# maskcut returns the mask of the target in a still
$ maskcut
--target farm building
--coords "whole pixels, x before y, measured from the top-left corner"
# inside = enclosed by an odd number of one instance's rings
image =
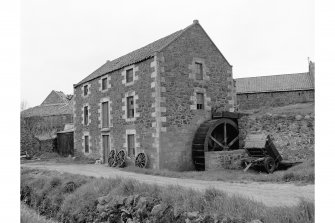
[[[74,140],[75,156],[85,156],[101,160],[106,164],[110,150],[124,150],[127,157],[132,160],[139,153],[145,153],[148,158],[148,167],[156,169],[191,170],[195,168],[192,158],[192,141],[197,130],[202,123],[209,121],[212,117],[212,111],[235,112],[236,96],[232,74],[232,67],[196,19],[192,24],[185,28],[114,60],[108,61],[95,71],[74,86]],[[235,140],[230,144],[234,144]]]
[[[281,75],[263,76],[243,78],[239,78],[235,79],[236,83],[237,102],[239,110],[253,109],[263,107],[273,107],[306,102],[314,102],[314,83],[315,65],[313,62],[309,62],[309,71],[304,73],[285,74]]]
[[[42,151],[46,151],[50,152],[55,150],[56,146],[56,132],[64,129],[65,125],[69,123],[73,123],[73,112],[72,95],[66,95],[62,92],[53,90],[40,105],[25,110],[21,112],[21,116],[24,122],[25,128],[35,136],[40,142],[40,146]]]

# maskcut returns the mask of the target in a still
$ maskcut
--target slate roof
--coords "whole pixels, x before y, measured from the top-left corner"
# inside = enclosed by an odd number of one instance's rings
[[[237,94],[246,93],[274,92],[281,91],[305,90],[314,89],[314,81],[312,77],[309,72],[304,73],[286,74],[280,75],[264,76],[244,78],[239,78],[235,79],[236,81],[236,90]]]
[[[72,104],[66,103],[61,104],[46,105],[36,106],[25,110],[21,112],[21,115],[24,117],[45,116],[62,115],[68,114],[72,114],[73,113],[73,109]]]
[[[50,102],[49,100],[48,103],[45,102],[47,99],[44,100],[41,105],[30,108],[27,109],[21,112],[22,117],[32,117],[41,116],[39,117],[48,116],[72,114],[73,114],[73,104],[72,95],[66,95],[61,91],[57,91],[53,90],[48,96],[47,98],[54,92],[60,97],[55,99],[54,99]]]
[[[110,61],[108,61],[96,70],[91,74],[78,83],[76,86],[101,76],[105,74],[122,68],[135,63],[142,61],[151,57],[155,55],[153,54],[161,50],[168,45],[186,30],[188,27],[186,29],[180,30],[169,35],[165,37],[151,43],[141,48],[131,52],[114,60]]]

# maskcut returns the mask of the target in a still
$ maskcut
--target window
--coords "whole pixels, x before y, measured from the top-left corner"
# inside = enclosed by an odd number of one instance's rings
[[[134,116],[134,98],[133,96],[129,96],[128,98],[127,96],[127,118],[133,118]]]
[[[106,102],[102,102],[102,128],[108,128],[109,126],[109,113],[108,104],[110,103]]]
[[[202,93],[198,93],[196,94],[197,104],[197,109],[199,110],[204,109],[204,94]]]
[[[84,95],[85,97],[88,93],[88,85],[85,85],[84,88]]]
[[[84,109],[84,125],[88,125],[88,106],[85,106]]]
[[[196,73],[196,80],[203,80],[203,67],[201,63],[197,63],[196,61],[195,65]]]
[[[132,68],[127,70],[126,71],[126,83],[134,82],[133,81],[133,69]]]
[[[106,90],[107,88],[107,78],[108,77],[102,79],[102,90]]]
[[[85,153],[89,153],[89,136],[85,136],[84,138],[85,144],[84,142],[85,148]]]
[[[128,152],[128,156],[130,157],[134,157],[135,155],[135,135],[133,134],[128,134],[127,136]]]

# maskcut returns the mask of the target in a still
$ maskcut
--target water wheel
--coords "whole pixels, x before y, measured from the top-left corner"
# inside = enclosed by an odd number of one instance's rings
[[[114,165],[116,156],[116,150],[114,149],[112,149],[109,154],[108,159],[108,166],[111,167]]]
[[[200,125],[200,126],[196,132],[192,144],[192,156],[193,160],[196,170],[205,170],[205,152],[210,151],[220,151],[238,149],[238,127],[236,123],[231,119],[225,118],[217,119],[207,121]]]
[[[121,167],[121,168],[125,167],[126,161],[126,154],[124,150],[123,149],[121,150],[117,153],[115,163],[116,161],[116,166]]]
[[[140,153],[136,156],[135,162],[135,166],[142,168],[145,168],[147,165],[148,159],[146,154],[142,152]]]

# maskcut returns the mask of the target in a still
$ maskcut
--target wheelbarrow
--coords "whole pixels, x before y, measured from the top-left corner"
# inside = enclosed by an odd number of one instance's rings
[[[272,141],[270,135],[260,134],[248,134],[245,140],[245,144],[244,148],[249,156],[241,160],[246,166],[244,171],[247,171],[250,167],[257,166],[263,166],[267,173],[272,173],[278,168],[279,164],[282,160],[282,158]]]

